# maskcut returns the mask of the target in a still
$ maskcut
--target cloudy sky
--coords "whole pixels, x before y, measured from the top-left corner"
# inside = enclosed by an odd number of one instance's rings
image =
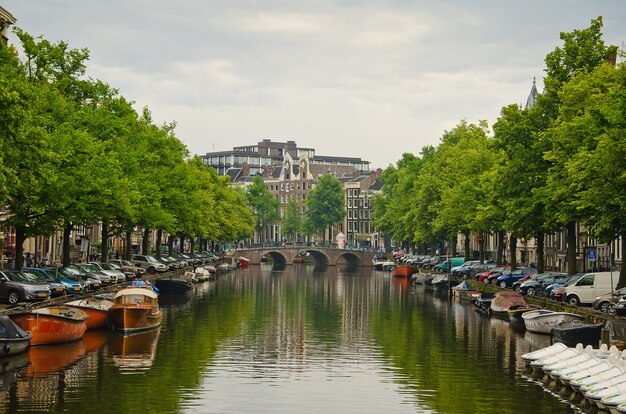
[[[622,47],[626,39],[626,3],[622,0],[444,0],[438,1],[276,0],[0,0],[0,4],[17,18],[17,26],[51,41],[67,40],[71,47],[90,49],[89,75],[109,83],[139,107],[149,106],[157,123],[177,121],[177,135],[193,153],[202,154],[268,139],[276,141],[295,140],[300,146],[316,148],[318,154],[358,157],[371,161],[373,167],[384,167],[397,161],[403,152],[417,153],[425,145],[436,145],[445,130],[451,129],[463,119],[473,122],[484,118],[492,125],[504,105],[525,102],[534,76],[541,91],[545,55],[561,43],[558,33],[588,27],[591,19],[603,15],[605,42]]]

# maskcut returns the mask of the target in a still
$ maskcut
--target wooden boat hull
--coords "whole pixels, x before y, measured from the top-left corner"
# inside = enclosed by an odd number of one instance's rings
[[[109,309],[114,304],[110,301],[93,298],[92,297],[69,302],[65,305],[82,310],[89,315],[89,319],[86,321],[87,329],[90,330],[98,329],[106,326],[109,320]]]
[[[402,265],[394,268],[393,267],[392,274],[395,277],[401,277],[410,278],[413,273],[417,273],[418,271],[417,267],[410,265]]]
[[[544,310],[530,311],[522,315],[527,330],[531,332],[547,334],[551,333],[553,327],[561,323],[576,320],[583,320],[582,316],[566,312],[556,312]]]
[[[33,312],[11,315],[11,319],[24,330],[32,333],[31,345],[41,345],[68,342],[80,339],[84,334],[87,328],[86,323],[89,315],[75,308],[75,312],[80,312],[85,316],[78,319],[60,315],[44,314]]]
[[[602,324],[592,324],[581,322],[567,322],[558,324],[551,329],[552,337],[554,342],[560,342],[570,347],[575,347],[579,342],[585,346],[589,345],[597,347],[601,337]]]
[[[161,325],[162,321],[162,313],[157,309],[147,306],[126,306],[122,307],[113,307],[110,311],[111,320],[115,329],[121,332],[127,333],[138,332],[151,329]]]

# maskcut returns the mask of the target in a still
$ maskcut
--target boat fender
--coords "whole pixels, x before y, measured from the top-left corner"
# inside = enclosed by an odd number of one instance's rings
[[[5,344],[3,348],[3,349],[6,354],[10,353],[11,349],[10,350],[10,346],[9,344]]]

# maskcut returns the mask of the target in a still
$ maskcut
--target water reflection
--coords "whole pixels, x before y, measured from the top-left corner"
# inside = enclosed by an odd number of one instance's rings
[[[518,356],[537,347],[544,338],[532,338],[507,321],[481,317],[469,303],[454,300],[444,292],[411,285],[408,280],[366,268],[302,265],[277,268],[268,263],[220,276],[219,282],[197,284],[188,296],[168,297],[161,305],[165,317],[161,328],[138,335],[124,336],[103,331],[90,333],[81,341],[63,345],[32,348],[21,362],[7,365],[5,372],[18,372],[4,380],[4,392],[0,399],[4,411],[60,411],[73,413],[216,412],[378,412],[500,413],[535,412],[539,413],[572,412],[572,408],[523,378]]]
[[[108,348],[109,356],[113,362],[113,364],[119,368],[121,372],[128,373],[136,373],[146,371],[152,367],[156,354],[157,344],[161,329],[159,327],[146,332],[129,335],[123,335],[119,333],[115,333],[110,339]]]

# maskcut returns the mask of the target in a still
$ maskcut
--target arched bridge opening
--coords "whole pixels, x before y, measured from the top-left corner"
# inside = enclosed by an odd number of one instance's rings
[[[328,256],[322,252],[315,250],[305,250],[313,259],[314,260],[316,265],[325,265],[327,266],[331,264],[331,262]]]
[[[347,252],[342,254],[337,258],[336,265],[346,265],[350,267],[362,266],[361,265],[361,258],[356,254],[351,252]]]
[[[287,260],[285,256],[282,254],[278,252],[274,251],[271,251],[266,253],[263,257],[265,257],[269,256],[276,266],[284,266],[287,264]]]

